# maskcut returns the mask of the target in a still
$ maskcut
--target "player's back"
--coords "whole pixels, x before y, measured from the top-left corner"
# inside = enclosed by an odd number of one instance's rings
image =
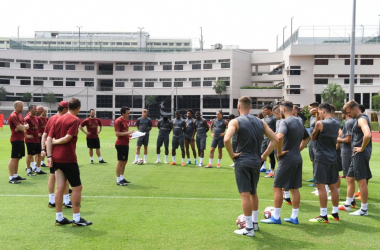
[[[336,148],[337,138],[339,134],[340,123],[335,120],[336,119],[330,118],[321,121],[323,125],[323,129],[319,134],[316,143],[316,154],[315,161],[324,162],[322,163],[331,164],[336,163],[337,157]]]

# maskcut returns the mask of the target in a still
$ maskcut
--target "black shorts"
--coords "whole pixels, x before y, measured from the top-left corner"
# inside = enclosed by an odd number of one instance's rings
[[[309,156],[311,161],[313,162],[315,159],[315,150],[314,152],[315,148],[315,141],[310,141],[309,144],[309,148],[308,146],[309,152]]]
[[[214,137],[212,141],[211,146],[212,147],[217,148],[215,147],[224,148],[224,136],[222,137]]]
[[[313,174],[314,178],[314,183],[317,184],[334,184],[338,182],[339,178],[339,173],[338,168],[336,163],[332,164],[327,164],[322,162],[316,161],[314,164]]]
[[[196,140],[196,144],[198,149],[201,150],[205,150],[206,146],[206,141],[207,137],[202,138],[198,138],[197,136]]]
[[[26,143],[27,149],[27,153],[28,155],[32,155],[41,154],[41,144],[39,143]]]
[[[130,146],[122,145],[115,145],[115,147],[117,151],[117,157],[118,161],[128,161],[129,147]]]
[[[355,155],[351,157],[353,158],[352,159],[350,167],[346,176],[349,177],[355,177],[355,180],[369,179],[373,178],[372,177],[371,171],[369,167],[369,162],[370,158],[365,156],[359,155]]]
[[[161,136],[159,135],[157,139],[157,146],[159,149],[162,145],[163,143],[164,145],[164,147],[167,148],[169,147],[169,135],[165,136]]]
[[[86,138],[87,142],[87,146],[88,148],[92,148],[93,150],[93,148],[98,149],[100,148],[100,142],[99,138]]]
[[[183,136],[177,137],[173,136],[172,139],[172,150],[176,150],[178,147],[179,145],[182,151],[183,149],[184,151],[184,138]]]
[[[248,192],[252,194],[256,194],[257,192],[257,187],[260,175],[260,163],[255,167],[252,166],[252,164],[246,165],[247,164],[236,163],[235,161],[235,177],[239,193]]]
[[[145,134],[147,135],[137,138],[137,146],[140,146],[145,145],[143,146],[148,146],[149,142],[149,134]]]
[[[79,167],[77,163],[58,163],[54,162],[53,164],[55,169],[58,170],[58,169],[62,171],[68,181],[72,188],[73,187],[77,187],[81,185],[81,181],[80,176]]]
[[[291,163],[283,162],[279,161],[274,180],[274,182],[273,186],[277,188],[292,189],[297,189],[302,187],[302,163]]]
[[[50,174],[55,174],[56,168],[54,166],[50,168]]]
[[[184,134],[184,140],[190,142],[191,142],[192,135],[190,135]]]
[[[12,146],[11,157],[12,158],[20,159],[25,156],[25,148],[24,141],[13,141],[11,142]]]
[[[349,169],[351,164],[352,156],[347,155],[347,156],[342,155],[341,157],[342,161],[342,165],[343,173],[344,176],[347,176]]]

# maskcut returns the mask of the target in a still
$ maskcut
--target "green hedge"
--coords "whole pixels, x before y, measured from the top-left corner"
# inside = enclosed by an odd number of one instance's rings
[[[377,122],[371,122],[371,127],[372,131],[380,131],[380,124]]]

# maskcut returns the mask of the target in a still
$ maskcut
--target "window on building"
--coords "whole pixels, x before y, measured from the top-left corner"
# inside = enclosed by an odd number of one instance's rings
[[[131,108],[132,108],[133,105],[133,108],[142,108],[142,96],[140,95],[133,95],[133,104],[132,101],[132,96],[130,95],[115,95],[115,108],[120,108],[123,106],[127,106]]]
[[[183,87],[183,82],[174,82],[174,87]]]
[[[197,87],[201,86],[201,81],[192,81],[192,87]]]
[[[172,70],[172,65],[163,65],[163,70]]]
[[[201,98],[200,100],[200,95],[179,95],[177,96],[173,96],[174,102],[174,110],[183,110],[192,109],[194,112],[199,111],[200,111],[200,104]],[[177,103],[178,101],[178,105],[177,107]]]
[[[94,69],[94,65],[85,65],[85,70],[89,71],[93,71]]]
[[[38,81],[34,80],[33,83],[34,86],[42,86],[43,85],[43,81]]]
[[[233,108],[236,109],[237,109],[238,103],[238,99],[233,99]]]
[[[145,82],[145,87],[154,87],[154,82]]]
[[[33,69],[44,69],[44,64],[33,64]]]
[[[143,83],[141,82],[133,82],[133,86],[136,87],[143,87]]]
[[[290,89],[288,91],[289,94],[300,94],[300,85],[289,85]]]
[[[317,55],[313,56],[316,58],[335,58],[335,55]]]
[[[53,69],[56,70],[63,70],[63,65],[53,65]]]
[[[172,87],[172,82],[163,82],[163,87]]]
[[[373,65],[373,61],[375,60],[372,59],[361,59],[360,62],[361,65]]]
[[[363,85],[373,85],[373,79],[360,79],[360,84]]]
[[[290,66],[289,75],[301,75],[301,70],[297,70],[297,69],[301,69],[301,66]]]
[[[115,71],[125,71],[125,66],[123,65],[116,65],[115,67]]]
[[[20,80],[20,85],[31,85],[31,81],[29,80]]]
[[[344,84],[349,84],[350,83],[350,79],[344,79]],[[354,84],[357,84],[357,79],[354,79]]]
[[[183,70],[183,65],[174,65],[174,70]]]
[[[363,100],[362,104],[364,105],[366,109],[369,109],[370,107],[370,93],[363,93]]]
[[[315,101],[319,103],[323,102],[322,101],[321,94],[316,94],[315,97]]]
[[[102,119],[113,119],[112,114],[112,112],[106,111],[97,111],[96,113],[96,117]]]
[[[357,103],[361,104],[362,103],[361,100],[361,93],[355,93],[354,95],[354,99]]]
[[[63,86],[63,81],[53,81],[53,86]]]
[[[0,86],[1,84],[8,85],[10,84],[10,80],[8,79],[0,79]]]
[[[230,63],[221,63],[221,68],[230,68]]]
[[[212,81],[203,81],[203,86],[212,86]]]
[[[94,87],[94,82],[85,82],[85,87]]]
[[[145,66],[145,71],[154,71],[154,66],[152,65],[147,65],[149,66]]]
[[[113,96],[111,95],[97,95],[96,103],[96,107],[99,108],[112,108],[113,106]]]
[[[201,67],[202,69],[201,64],[192,64],[192,69],[194,70],[201,69]]]
[[[314,79],[314,84],[320,84],[327,85],[328,83],[328,79]]]
[[[228,95],[204,95],[203,98],[203,108],[229,108],[230,105],[229,104],[230,96]],[[219,106],[222,105],[222,107]]]
[[[212,64],[203,64],[203,69],[212,69]]]
[[[219,77],[218,80],[220,80],[224,82],[227,87],[230,86],[230,77]]]
[[[29,63],[20,63],[20,68],[31,68],[31,64]]]
[[[115,82],[115,87],[125,87],[125,82]]]
[[[8,62],[1,62],[0,60],[0,67],[8,67],[9,68],[10,67],[10,63]]]
[[[350,65],[350,59],[345,59],[345,65]],[[357,65],[357,59],[355,59],[355,65]]]
[[[75,70],[75,65],[66,65],[66,70]]]
[[[70,86],[71,87],[75,86],[75,81],[66,81],[66,86]]]
[[[100,81],[98,87],[99,87],[98,90],[103,91],[113,91],[113,80],[111,79],[103,79],[101,80]]]
[[[134,65],[136,66],[133,66],[134,71],[143,71],[143,66],[139,65]]]
[[[314,65],[328,65],[329,64],[329,60],[327,59],[315,59],[314,61]]]

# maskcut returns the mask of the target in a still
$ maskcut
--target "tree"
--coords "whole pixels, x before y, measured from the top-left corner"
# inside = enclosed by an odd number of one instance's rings
[[[22,101],[23,101],[27,102],[27,106],[29,109],[29,102],[31,102],[32,96],[33,95],[29,92],[25,92],[22,96]]]
[[[5,88],[1,86],[0,89],[0,101],[5,101],[6,99],[7,92],[6,92]]]
[[[55,104],[57,101],[55,94],[50,92],[51,93],[47,93],[43,98],[43,100],[45,103],[49,103],[50,107],[50,111],[51,109],[51,104]]]
[[[216,93],[220,95],[220,109],[222,109],[222,106],[221,95],[223,91],[226,91],[226,86],[225,82],[219,79],[215,83],[215,85],[213,85],[213,89],[214,89]]]
[[[151,95],[147,97],[145,101],[145,104],[148,108],[148,114],[149,112],[149,108],[150,106],[155,104],[157,103],[156,98],[155,96]]]
[[[372,101],[373,109],[377,111],[376,113],[378,118],[378,122],[380,123],[380,95],[378,94],[373,96],[372,97]]]
[[[327,88],[325,88],[321,95],[324,102],[327,102],[334,105],[337,111],[338,110],[339,111],[344,106],[344,102],[346,97],[345,91],[343,89],[340,85],[333,83],[331,83],[327,85]]]

